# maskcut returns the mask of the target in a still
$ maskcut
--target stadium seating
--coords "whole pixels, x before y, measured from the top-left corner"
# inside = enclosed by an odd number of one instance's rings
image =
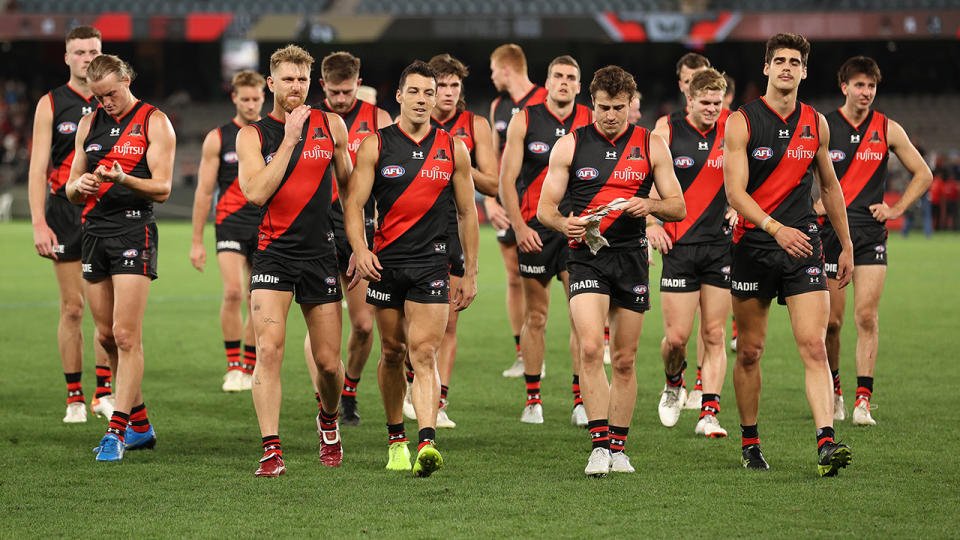
[[[126,0],[31,0],[18,3],[20,11],[26,13],[85,13],[128,12],[134,15],[186,15],[192,13],[239,13],[251,15],[298,13],[315,13],[325,11],[332,0],[319,0],[307,2],[300,0],[274,0],[268,3],[251,0],[168,0],[131,2]]]
[[[635,11],[652,12],[671,12],[680,11],[682,0],[488,0],[472,2],[451,2],[447,0],[360,0],[357,6],[357,14],[384,13],[402,16],[454,15],[509,16],[538,15],[587,15],[602,11],[630,12]]]

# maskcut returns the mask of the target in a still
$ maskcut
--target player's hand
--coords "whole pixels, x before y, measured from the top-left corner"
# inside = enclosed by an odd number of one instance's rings
[[[651,209],[649,205],[649,199],[635,197],[631,197],[628,201],[627,205],[621,210],[631,217],[638,218],[645,217],[651,213]]]
[[[852,248],[848,249],[843,249],[839,257],[836,277],[839,288],[844,288],[851,282],[854,265],[853,260]]]
[[[477,280],[476,276],[472,276],[468,274],[458,281],[461,283],[453,293],[452,299],[454,310],[459,312],[467,308],[476,297],[478,290]]]
[[[191,248],[190,253],[190,259],[191,263],[196,270],[203,272],[206,261],[206,251],[204,245],[201,243],[194,243]]]
[[[868,206],[873,218],[882,223],[888,220],[896,219],[901,217],[902,213],[883,202],[875,204]]]
[[[100,178],[96,175],[91,173],[84,173],[78,180],[76,187],[77,192],[85,196],[93,196],[98,194],[100,188],[101,182]]]
[[[309,105],[301,105],[286,115],[284,130],[284,141],[295,145],[300,139],[305,121],[309,118],[311,109]]]
[[[352,290],[364,279],[371,281],[378,281],[382,278],[380,272],[383,268],[378,259],[369,249],[365,249],[361,252],[355,251],[351,257],[353,264],[354,275],[347,289]],[[350,270],[348,265],[348,271]]]
[[[727,222],[730,227],[734,227],[737,221],[738,215],[737,211],[733,207],[728,207],[725,213],[724,218]]]
[[[583,218],[571,216],[563,219],[560,223],[563,234],[569,238],[581,238],[585,235],[587,220]]]
[[[510,228],[510,222],[505,210],[501,205],[497,203],[495,198],[489,197],[484,199],[484,209],[487,216],[493,226],[499,230],[505,230]]]
[[[537,231],[523,223],[519,228],[515,228],[517,244],[520,251],[524,253],[538,253],[542,252],[543,243]]]
[[[673,245],[668,234],[661,225],[657,224],[647,225],[646,231],[646,235],[651,246],[662,254],[666,254],[672,249]]]
[[[35,248],[40,256],[56,260],[58,259],[55,249],[59,243],[56,235],[52,229],[44,222],[33,225],[34,233],[34,242]]]
[[[812,246],[809,242],[810,238],[799,230],[791,227],[783,226],[777,232],[774,237],[778,244],[792,257],[797,258],[809,257],[813,252]]]
[[[122,184],[126,175],[117,161],[114,161],[112,165],[109,169],[102,165],[97,167],[94,173],[99,179],[102,182],[112,182]]]

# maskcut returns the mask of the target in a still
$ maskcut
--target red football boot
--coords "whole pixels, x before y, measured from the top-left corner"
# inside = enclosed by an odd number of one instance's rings
[[[281,456],[275,453],[271,453],[261,458],[259,467],[255,473],[255,476],[260,477],[276,478],[285,473],[285,466]]]
[[[342,448],[340,436],[339,427],[333,430],[323,430],[320,434],[320,458],[323,465],[330,467],[339,467],[342,461]]]

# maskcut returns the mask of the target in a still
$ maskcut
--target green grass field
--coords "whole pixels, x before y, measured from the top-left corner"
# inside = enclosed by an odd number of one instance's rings
[[[554,286],[544,386],[545,424],[536,427],[518,422],[524,399],[523,381],[500,376],[513,360],[513,342],[503,306],[504,276],[491,229],[482,230],[480,295],[460,320],[460,349],[451,390],[450,415],[459,425],[438,435],[446,466],[429,480],[386,471],[386,427],[375,378],[376,347],[358,390],[363,426],[343,429],[345,460],[339,470],[321,467],[316,450],[315,403],[300,348],[306,327],[294,312],[288,334],[281,430],[288,473],[277,481],[253,478],[261,443],[250,393],[227,395],[219,390],[225,366],[218,320],[219,277],[213,262],[202,275],[189,266],[189,224],[164,222],[160,226],[160,279],[153,284],[145,324],[146,372],[142,391],[159,439],[156,450],[131,453],[119,464],[96,463],[91,452],[105,429],[105,420],[92,418],[83,425],[63,425],[65,389],[56,347],[57,294],[51,263],[34,255],[29,223],[0,224],[0,403],[0,537],[294,537],[654,537],[701,536],[724,537],[956,537],[960,486],[957,416],[948,404],[959,387],[960,236],[890,238],[891,264],[881,310],[881,343],[874,397],[878,427],[861,430],[840,422],[836,432],[854,451],[853,465],[830,480],[816,475],[814,426],[803,393],[803,372],[783,308],[774,307],[765,357],[760,430],[771,473],[753,473],[740,468],[736,407],[729,369],[719,419],[733,436],[715,441],[693,436],[696,412],[687,410],[672,431],[659,425],[656,409],[663,378],[658,348],[662,332],[658,292],[654,294],[637,358],[639,396],[627,449],[637,472],[594,481],[582,475],[590,445],[585,432],[569,425],[571,401],[565,306],[559,287]],[[855,385],[853,324],[844,334],[842,375],[850,409]],[[89,400],[94,392],[93,361],[85,362],[84,388]],[[87,354],[92,360],[92,324],[87,317]],[[408,435],[416,437],[415,423],[407,421]],[[650,280],[658,283],[659,265]]]

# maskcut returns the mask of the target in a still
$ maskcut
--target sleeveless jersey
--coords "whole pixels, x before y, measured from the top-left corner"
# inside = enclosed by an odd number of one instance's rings
[[[798,229],[805,233],[816,230],[811,194],[814,159],[820,143],[819,135],[818,114],[812,107],[798,101],[793,112],[785,118],[781,117],[760,97],[740,108],[747,121],[749,137],[746,149],[749,166],[747,192],[767,214],[784,225]],[[773,237],[740,215],[734,230],[733,241],[754,247],[774,249],[780,248]]]
[[[87,161],[87,172],[93,173],[100,164],[110,169],[115,160],[126,174],[140,178],[151,178],[152,174],[147,163],[148,131],[149,117],[158,109],[140,100],[121,118],[114,118],[101,107],[96,110],[84,145]],[[153,202],[135,194],[125,186],[103,181],[96,196],[88,196],[82,213],[85,233],[99,237],[118,236],[128,231],[154,222]]]
[[[546,99],[547,95],[547,89],[538,85],[534,85],[531,90],[517,101],[513,100],[508,93],[500,95],[494,100],[493,109],[493,126],[499,134],[499,151],[501,155],[506,142],[506,131],[510,121],[515,114],[521,111],[524,107],[543,103]]]
[[[723,151],[725,116],[721,114],[721,119],[705,132],[700,132],[685,116],[670,122],[669,148],[673,158],[674,170],[681,186],[686,207],[686,216],[682,221],[664,223],[664,227],[673,244],[693,244],[698,243],[721,244],[729,242],[729,231],[724,235],[726,203],[726,194],[723,183]]]
[[[557,140],[568,133],[592,123],[592,110],[584,105],[576,104],[565,119],[558,118],[548,109],[546,103],[526,107],[523,111],[526,116],[527,129],[523,144],[523,161],[516,183],[521,214],[525,222],[541,231],[547,230],[536,218],[537,210],[544,181],[548,170],[550,153]],[[566,215],[570,212],[569,201],[565,197],[559,208],[561,214]]]
[[[292,259],[314,259],[334,255],[330,217],[333,171],[330,165],[333,158],[334,144],[325,112],[312,109],[308,120],[304,124],[300,140],[293,151],[278,188],[261,209],[258,250]],[[261,144],[261,152],[267,165],[272,159],[284,138],[284,123],[270,115],[253,124],[259,133]]]
[[[453,138],[444,130],[433,127],[419,143],[410,138],[396,123],[378,131],[379,157],[376,165],[372,192],[376,201],[378,216],[378,226],[374,236],[374,252],[383,266],[402,267],[418,267],[447,264],[447,247],[449,211],[453,204],[452,176],[454,169]]]
[[[352,164],[356,165],[356,156],[361,142],[368,136],[373,134],[378,130],[377,119],[378,107],[369,103],[358,99],[347,113],[340,115],[346,125],[348,133],[348,149]],[[334,183],[332,193],[333,201],[330,214],[336,229],[343,230],[343,213],[336,183]],[[372,196],[364,205],[365,224],[372,226],[374,218],[374,202]],[[324,99],[317,107],[318,109],[335,114],[339,114],[332,110]]]
[[[881,203],[886,185],[889,151],[887,141],[887,116],[872,110],[859,126],[853,126],[838,109],[826,115],[831,134],[830,147],[830,156],[842,189],[850,226],[871,226],[879,228],[885,226],[873,218],[869,209],[870,205]]]
[[[595,123],[574,130],[575,148],[571,163],[567,191],[574,215],[584,217],[589,212],[618,198],[648,197],[653,181],[650,160],[650,132],[642,127],[629,125],[623,134],[611,141],[597,129]],[[640,249],[645,238],[645,218],[634,218],[621,211],[611,211],[601,221],[599,231],[608,240],[611,249],[629,248]],[[588,253],[585,243],[579,240],[569,240],[570,247]]]
[[[460,139],[465,145],[470,155],[472,164],[476,166],[475,154],[474,150],[476,145],[474,130],[474,114],[469,111],[464,110],[458,112],[446,122],[442,123],[431,117],[431,124],[446,131],[455,138]],[[456,206],[452,205],[448,225],[451,234],[458,234],[458,221],[457,217]]]
[[[87,99],[77,92],[67,83],[49,92],[49,96],[53,117],[50,160],[52,169],[47,181],[51,194],[66,199],[65,186],[69,176],[75,150],[75,138],[78,124],[81,118],[98,107],[97,101],[92,97]]]
[[[221,225],[225,223],[232,226],[249,227],[256,227],[260,221],[260,209],[246,200],[239,186],[238,179],[238,157],[236,151],[236,137],[241,127],[233,119],[226,124],[217,128],[221,141],[217,178],[218,195],[216,207],[216,224]]]

